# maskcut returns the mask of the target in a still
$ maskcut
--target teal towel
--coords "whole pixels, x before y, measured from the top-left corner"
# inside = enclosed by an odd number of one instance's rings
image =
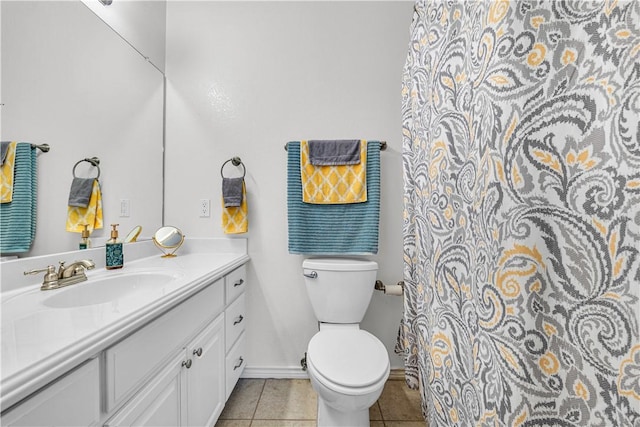
[[[376,254],[378,250],[380,199],[380,141],[367,141],[367,201],[363,203],[345,204],[307,204],[302,201],[302,186],[300,168],[300,142],[288,142],[287,196],[288,210],[288,229],[289,253],[294,254],[332,255],[339,254]]]
[[[5,254],[28,252],[35,236],[36,218],[37,184],[36,149],[33,149],[29,143],[18,143],[16,149],[13,196],[12,202],[0,204],[0,253]]]

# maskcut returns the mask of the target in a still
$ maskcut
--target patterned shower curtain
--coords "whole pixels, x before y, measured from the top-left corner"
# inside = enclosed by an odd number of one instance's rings
[[[558,1],[421,0],[416,3],[403,85],[404,246],[405,311],[396,350],[405,356],[407,383],[421,390],[424,414],[430,426],[640,426],[640,0]]]

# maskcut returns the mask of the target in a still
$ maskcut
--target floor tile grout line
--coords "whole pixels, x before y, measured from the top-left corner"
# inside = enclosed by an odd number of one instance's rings
[[[250,420],[249,427],[251,427],[255,418],[256,413],[263,395],[266,385],[267,379],[265,379],[262,386],[259,397]]]

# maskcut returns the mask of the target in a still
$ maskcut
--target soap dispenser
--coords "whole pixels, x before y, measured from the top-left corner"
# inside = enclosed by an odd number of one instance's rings
[[[88,224],[83,224],[84,228],[82,232],[82,238],[79,244],[79,248],[80,250],[87,249],[91,248],[91,240],[89,239],[90,233],[88,229]]]
[[[111,234],[111,238],[106,242],[106,269],[118,269],[123,267],[123,247],[122,242],[118,240],[118,233],[117,226],[120,224],[111,224],[112,228]]]

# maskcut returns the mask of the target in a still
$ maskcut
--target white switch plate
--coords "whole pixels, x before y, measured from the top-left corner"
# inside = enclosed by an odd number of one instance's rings
[[[128,199],[121,199],[120,202],[120,217],[130,217],[130,200]]]
[[[202,217],[210,217],[210,199],[200,199],[199,210],[199,216]]]

